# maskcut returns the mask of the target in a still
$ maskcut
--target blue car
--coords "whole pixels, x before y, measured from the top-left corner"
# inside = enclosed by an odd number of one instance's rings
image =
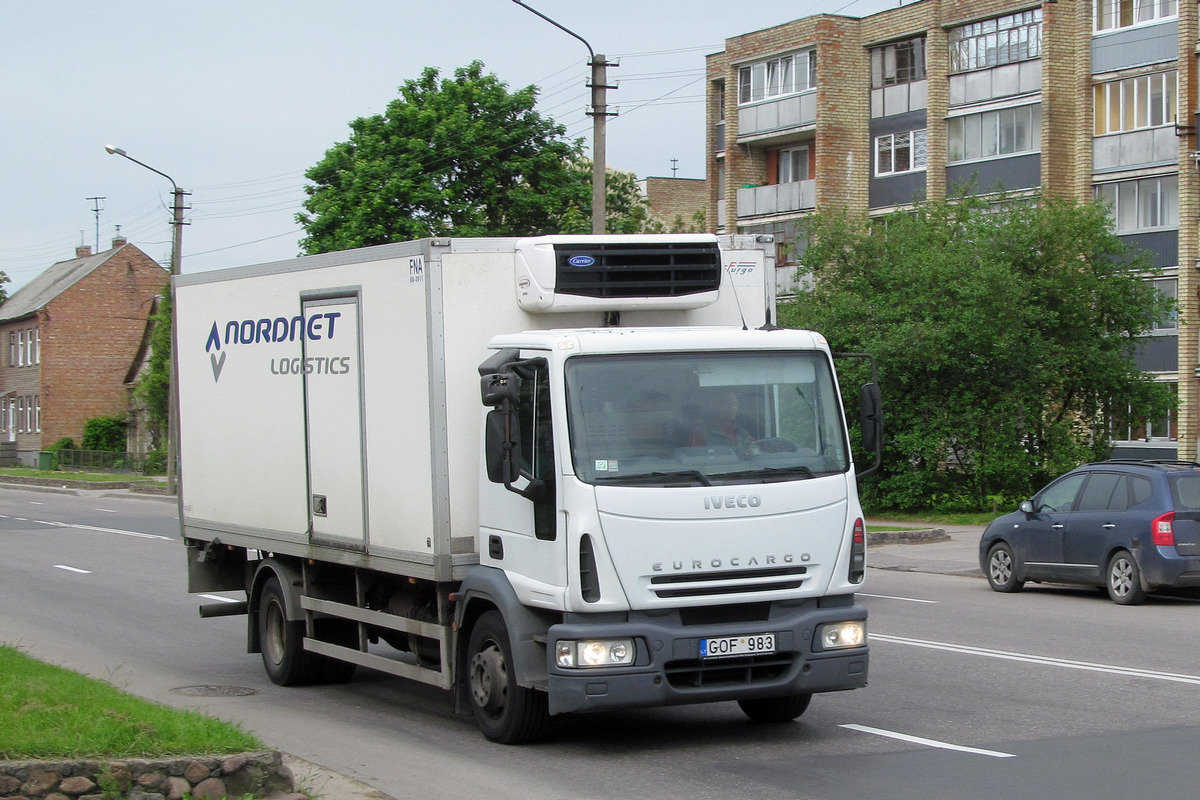
[[[1120,605],[1142,604],[1147,593],[1171,588],[1200,586],[1200,464],[1183,462],[1112,460],[1087,464],[1066,473],[1019,506],[1019,510],[994,520],[982,535],[979,548],[980,566],[992,589],[998,592],[1018,592],[1026,581],[1091,585],[1106,588],[1111,599]]]

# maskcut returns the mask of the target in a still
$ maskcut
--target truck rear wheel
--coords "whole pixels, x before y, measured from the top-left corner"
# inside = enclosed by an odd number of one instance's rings
[[[758,723],[779,723],[792,721],[802,715],[807,709],[811,701],[812,694],[807,693],[780,697],[739,700],[738,704],[749,719]]]
[[[259,598],[257,619],[260,648],[265,671],[272,682],[282,686],[306,685],[319,681],[325,668],[322,656],[303,650],[304,623],[288,621],[283,591],[278,578],[272,577],[264,584]]]
[[[494,610],[481,615],[472,629],[468,647],[467,678],[473,713],[481,732],[490,740],[504,744],[520,744],[538,739],[544,731],[549,719],[546,693],[518,685],[512,670],[512,650],[506,626],[500,613]]]

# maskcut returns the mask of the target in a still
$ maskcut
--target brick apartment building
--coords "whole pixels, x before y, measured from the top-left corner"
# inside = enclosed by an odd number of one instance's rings
[[[36,466],[39,451],[67,436],[80,444],[86,419],[97,417],[126,417],[130,398],[125,382],[143,343],[148,320],[156,299],[167,284],[168,272],[134,245],[115,238],[112,249],[95,255],[88,246],[77,248],[76,258],[56,263],[11,296],[0,309],[0,457]]]
[[[1198,4],[1168,0],[1062,0],[1034,3],[1009,0],[922,0],[860,19],[822,14],[727,39],[724,51],[708,56],[707,137],[710,228],[722,232],[762,232],[777,236],[780,292],[794,289],[798,221],[817,210],[841,209],[871,215],[891,213],[923,197],[940,197],[973,180],[978,192],[1001,186],[1010,194],[1039,192],[1085,200],[1098,195],[1113,204],[1115,233],[1152,256],[1159,290],[1179,299],[1178,320],[1140,340],[1139,367],[1178,390],[1179,410],[1166,419],[1143,420],[1114,433],[1115,456],[1195,459],[1200,428],[1200,380],[1197,376],[1200,305],[1197,150],[1196,146]]]
[[[704,229],[704,225],[697,222],[697,216],[706,215],[708,192],[705,179],[669,177],[648,177],[638,181],[639,189],[646,200],[651,218],[661,224],[669,232],[676,230],[687,231]]]

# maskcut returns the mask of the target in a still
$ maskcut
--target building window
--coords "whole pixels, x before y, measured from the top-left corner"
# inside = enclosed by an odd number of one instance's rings
[[[1177,0],[1095,0],[1095,28],[1097,32],[1129,27],[1177,16]]]
[[[1176,409],[1172,407],[1164,415],[1151,418],[1136,408],[1128,407],[1116,411],[1110,423],[1110,436],[1115,441],[1177,441],[1177,432],[1175,424]],[[1173,393],[1177,395],[1178,385],[1173,382],[1168,385]]]
[[[1096,196],[1108,203],[1112,210],[1115,233],[1122,234],[1158,229],[1178,229],[1178,179],[1176,174],[1097,185],[1095,192]]]
[[[956,117],[948,120],[947,161],[951,163],[1038,151],[1040,147],[1041,131],[1041,104],[1034,104]]]
[[[949,34],[950,72],[962,72],[1037,58],[1041,57],[1041,32],[1042,12],[1040,8],[953,28]]]
[[[776,250],[776,267],[794,265],[798,265],[800,256],[803,252],[804,240],[799,238],[799,226],[795,220],[788,220],[748,226],[739,226],[739,232],[749,234],[767,234],[773,236]]]
[[[40,396],[33,396],[33,430],[39,434],[41,431],[40,408]]]
[[[35,336],[38,330],[34,329],[27,330],[26,339],[26,352],[25,363],[28,365],[32,365],[36,363],[34,359],[35,349]]]
[[[777,182],[781,184],[809,180],[809,150],[806,146],[798,148],[786,149],[779,151]]]
[[[15,331],[10,331],[9,340],[9,358],[8,363],[10,367],[17,365],[17,335]]]
[[[816,50],[807,50],[741,67],[739,71],[739,104],[751,103],[813,89],[816,85]]]
[[[1158,292],[1174,301],[1178,299],[1178,278],[1173,278],[1152,279],[1151,283]],[[1158,324],[1154,331],[1175,331],[1178,326],[1178,307],[1172,310],[1168,319]]]
[[[891,175],[925,169],[927,161],[926,142],[926,129],[916,131],[887,134],[876,138],[875,142],[876,176]]]
[[[24,432],[26,419],[25,412],[25,401],[23,397],[17,399],[17,413],[16,428],[17,432]]]
[[[913,39],[877,47],[871,49],[871,89],[923,80],[926,76],[925,43],[924,36]]]
[[[33,357],[32,364],[40,364],[40,330],[36,329],[32,331],[33,341]]]
[[[1129,78],[1098,84],[1094,87],[1095,131],[1097,135],[1175,124],[1176,116],[1177,71],[1172,71]]]

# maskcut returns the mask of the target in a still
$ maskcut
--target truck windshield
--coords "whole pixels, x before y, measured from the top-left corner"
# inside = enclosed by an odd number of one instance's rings
[[[821,352],[781,352],[624,354],[611,356],[581,356],[567,360],[566,385],[573,464],[576,475],[586,483],[640,486],[741,484],[805,479],[848,471],[850,460],[841,409],[828,359]]]

